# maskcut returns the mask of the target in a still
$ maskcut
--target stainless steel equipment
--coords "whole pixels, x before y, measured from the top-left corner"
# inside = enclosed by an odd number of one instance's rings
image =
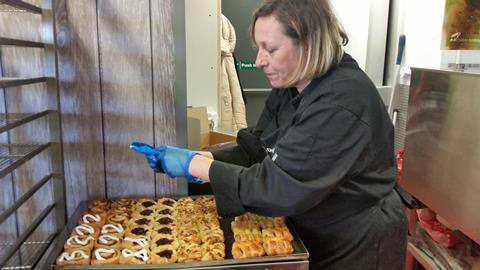
[[[406,132],[404,170],[402,185],[412,194],[476,242],[480,243],[480,127],[480,74],[475,74],[447,71],[413,68],[412,72]]]
[[[243,269],[258,270],[262,269],[281,270],[308,270],[308,259],[309,255],[304,245],[292,225],[286,222],[294,238],[292,245],[294,249],[293,254],[287,255],[269,256],[241,259],[233,259],[231,255],[231,248],[234,240],[230,225],[232,218],[221,218],[220,224],[225,236],[226,254],[226,260],[214,261],[166,264],[162,265],[160,264],[154,265],[150,264],[142,265],[84,265],[57,267],[59,266],[52,266],[52,269],[63,269],[67,270],[80,269],[173,269]],[[62,232],[56,245],[49,257],[48,261],[52,264],[58,256],[62,250],[65,242],[68,237],[68,233],[77,225],[77,222],[86,209],[89,203],[88,201],[82,201],[70,219],[69,223]]]

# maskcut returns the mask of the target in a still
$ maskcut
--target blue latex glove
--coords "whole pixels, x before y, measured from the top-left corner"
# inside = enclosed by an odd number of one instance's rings
[[[167,173],[171,177],[185,177],[189,183],[193,183],[200,184],[204,183],[201,179],[191,176],[188,170],[191,160],[197,153],[184,148],[180,148],[176,147],[163,145],[157,148],[151,146],[140,142],[133,142],[130,146],[130,148],[145,155],[150,167],[156,172]]]
[[[189,166],[191,161],[195,155],[198,155],[198,153],[187,149],[171,146],[163,145],[155,149],[160,153],[156,156],[160,159],[163,170],[171,177],[185,177],[189,183],[203,183],[203,181],[196,177],[193,177],[189,172]]]
[[[157,173],[165,173],[165,172],[162,167],[161,162],[157,157],[158,151],[153,147],[147,144],[139,142],[132,142],[130,146],[131,149],[136,151],[137,152],[144,154],[148,162],[150,168],[151,168]]]

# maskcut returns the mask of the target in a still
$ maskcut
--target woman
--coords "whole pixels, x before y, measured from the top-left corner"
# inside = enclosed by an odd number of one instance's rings
[[[251,30],[252,40],[258,48],[256,63],[265,73],[273,87],[262,114],[255,128],[238,132],[237,147],[216,152],[199,153],[171,146],[162,146],[156,149],[156,153],[147,157],[152,168],[164,171],[172,177],[184,177],[193,182],[210,182],[216,200],[219,214],[223,216],[240,215],[246,211],[269,216],[289,216],[310,254],[310,269],[403,269],[406,249],[406,236],[407,226],[400,199],[394,191],[396,169],[393,150],[393,127],[374,85],[348,54],[344,53],[342,47],[348,40],[327,0],[266,0],[254,14]]]

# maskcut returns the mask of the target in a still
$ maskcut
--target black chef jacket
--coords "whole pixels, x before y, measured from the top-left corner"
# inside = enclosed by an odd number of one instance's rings
[[[268,216],[288,216],[295,226],[310,253],[310,269],[403,269],[406,240],[406,221],[399,198],[393,190],[395,184],[396,166],[394,156],[393,127],[384,105],[374,85],[349,55],[345,54],[340,63],[323,76],[315,79],[300,93],[294,88],[272,89],[259,120],[255,128],[239,131],[236,148],[212,152],[215,160],[210,167],[209,175],[219,214],[223,216],[239,215],[247,211]]]

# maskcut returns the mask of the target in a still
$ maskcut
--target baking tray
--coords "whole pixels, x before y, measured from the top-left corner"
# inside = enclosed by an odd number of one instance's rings
[[[220,225],[224,233],[226,249],[226,257],[224,260],[200,262],[175,263],[165,264],[147,264],[143,265],[129,264],[93,265],[80,265],[60,266],[52,265],[52,269],[58,270],[63,269],[67,270],[74,269],[195,269],[202,268],[206,269],[213,268],[220,269],[224,266],[259,264],[265,265],[270,263],[277,266],[283,262],[289,264],[295,261],[308,261],[309,253],[289,220],[287,218],[287,225],[294,238],[292,244],[294,250],[293,254],[285,255],[268,256],[240,259],[233,259],[231,253],[231,249],[234,239],[230,224],[233,218],[220,218]],[[76,226],[79,219],[91,201],[82,201],[77,208],[59,237],[55,246],[48,260],[54,263],[56,258],[59,256],[63,249],[63,246],[67,239],[72,229]],[[200,196],[188,196],[194,198]],[[179,197],[172,197],[175,199],[181,198]]]

